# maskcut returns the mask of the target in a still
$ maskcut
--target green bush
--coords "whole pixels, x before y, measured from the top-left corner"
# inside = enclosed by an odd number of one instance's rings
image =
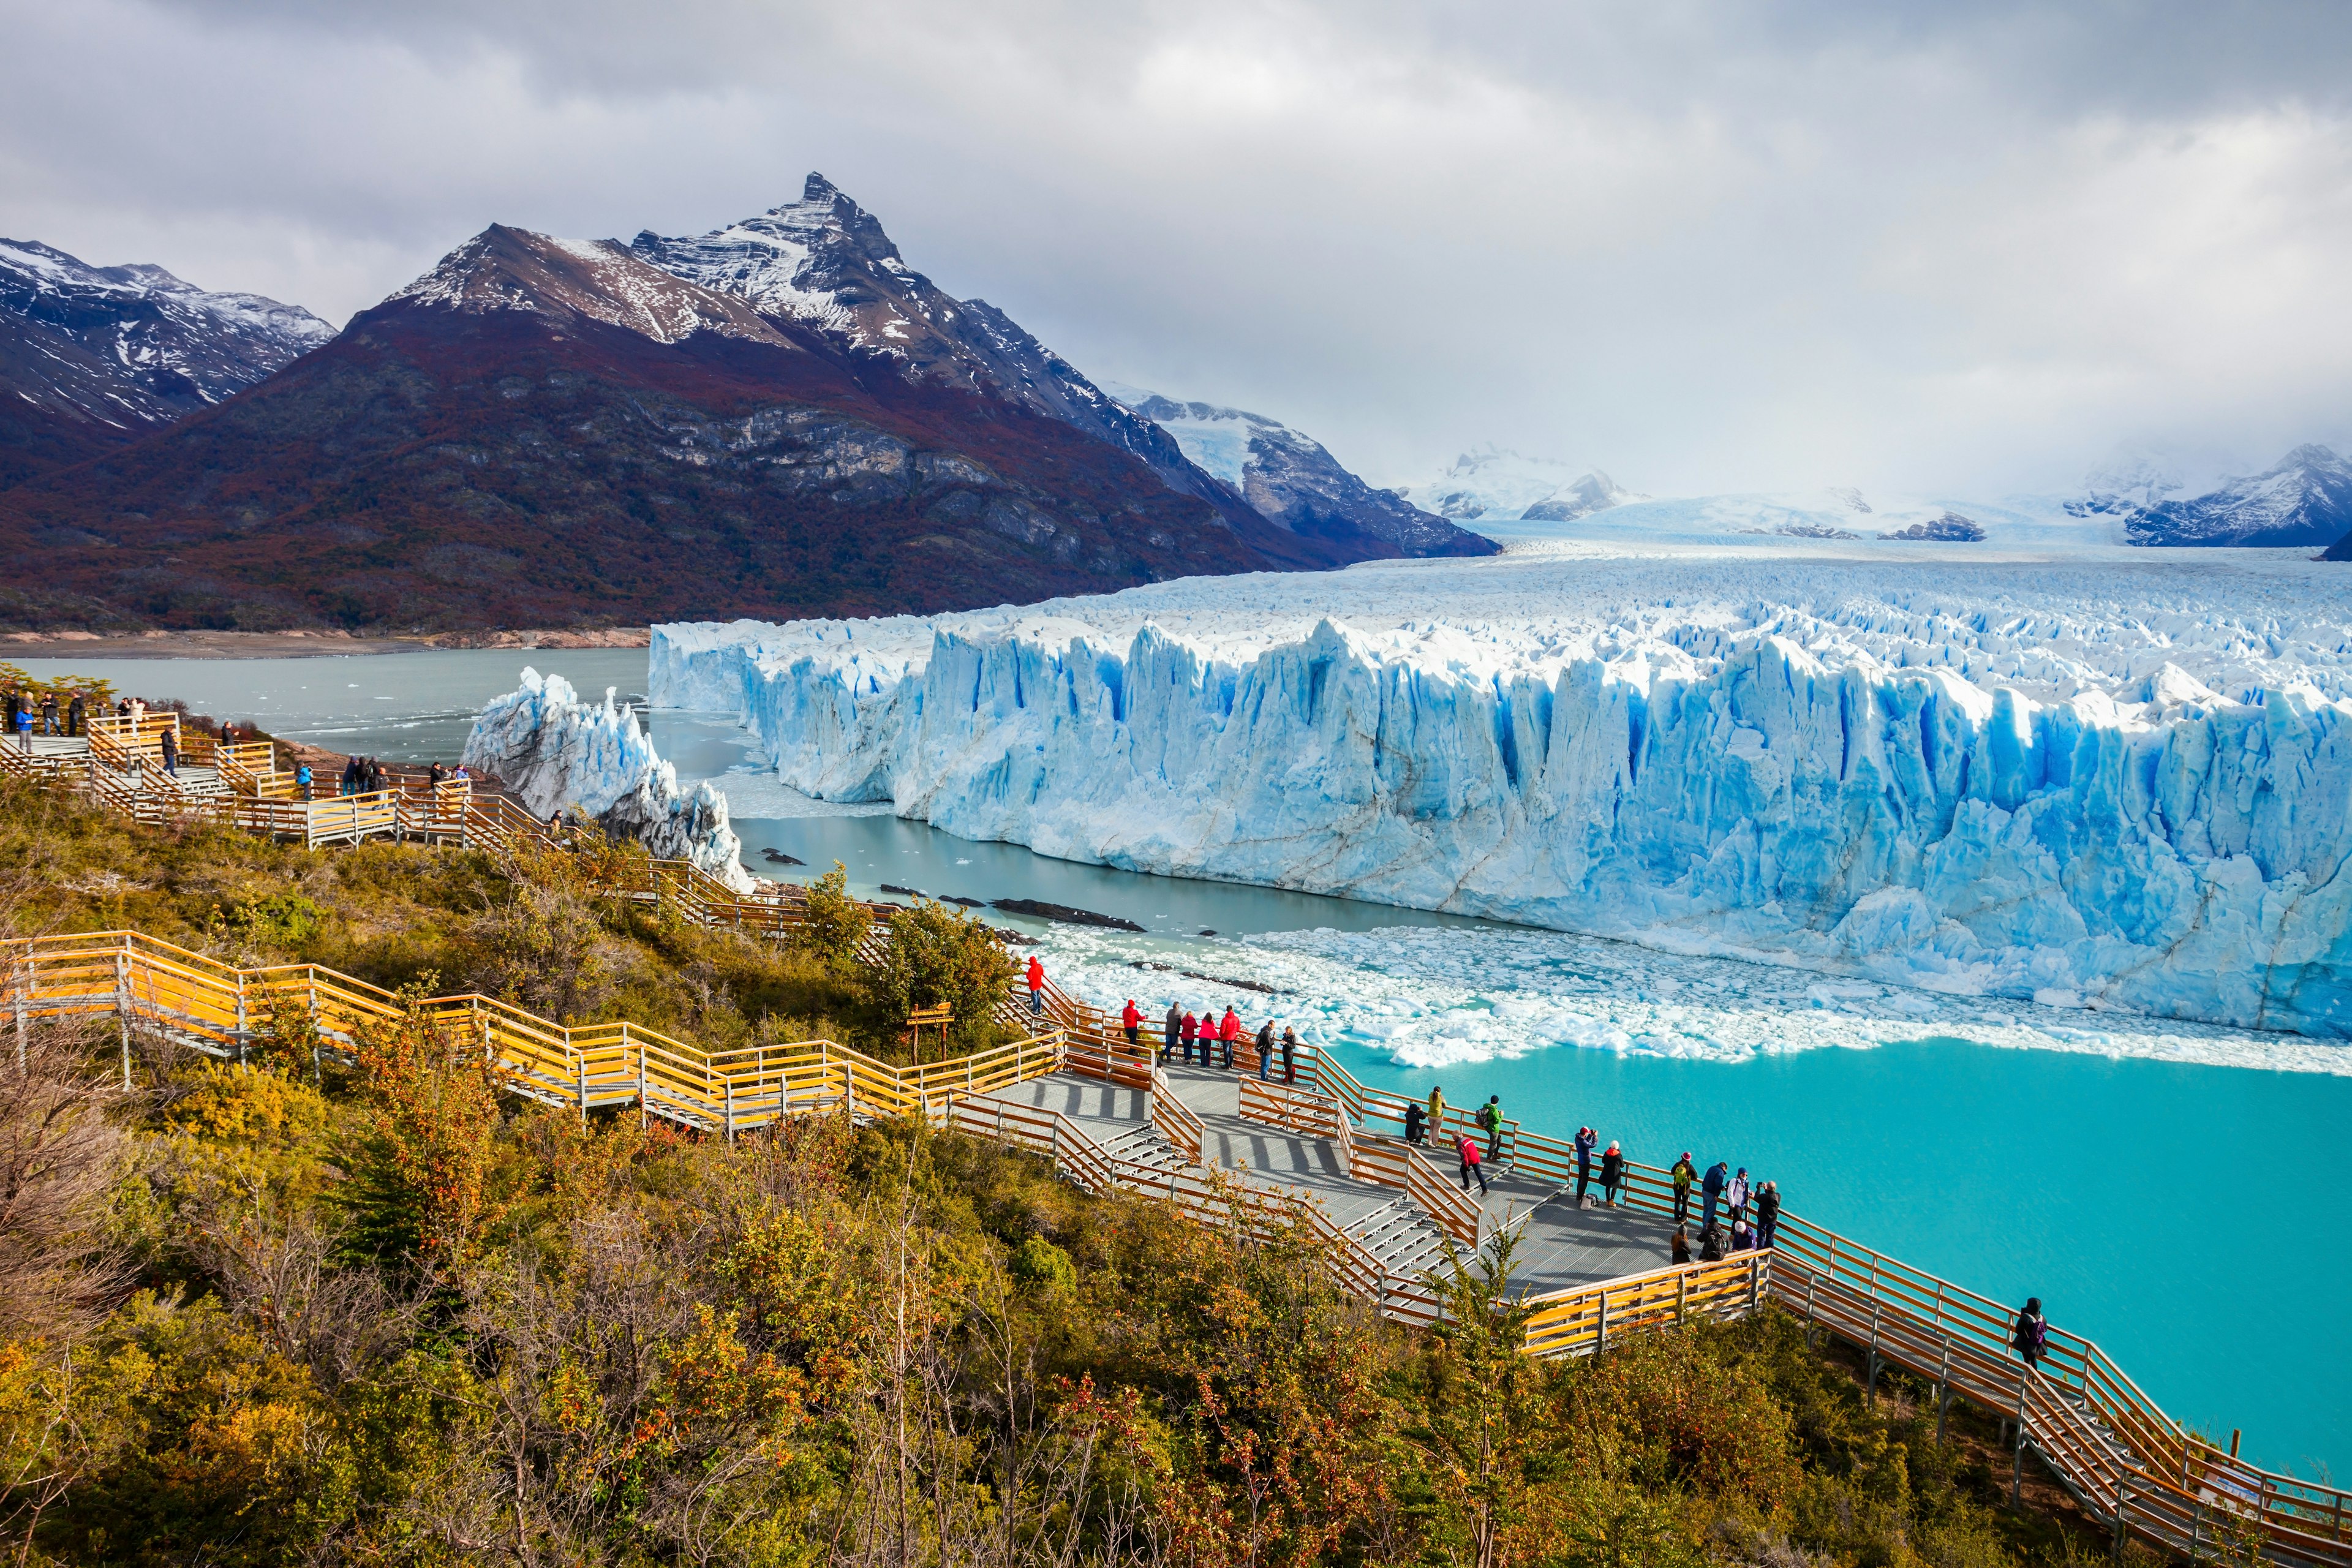
[[[1016,973],[1015,963],[987,923],[935,902],[919,902],[892,918],[881,963],[866,970],[866,984],[874,1005],[898,1019],[917,1010],[943,1005],[950,1007],[959,1042],[969,1048],[984,1038],[995,1009],[1008,993]]]
[[[834,869],[808,884],[803,921],[793,931],[793,943],[838,973],[848,974],[856,970],[857,951],[871,931],[872,918],[864,906],[847,893],[845,867],[836,860]]]

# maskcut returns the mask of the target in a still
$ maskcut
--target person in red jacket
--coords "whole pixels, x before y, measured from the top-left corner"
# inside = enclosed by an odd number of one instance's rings
[[[1121,1016],[1124,1030],[1128,1043],[1131,1046],[1138,1044],[1139,1037],[1139,1027],[1142,1016],[1133,998],[1128,998]]]
[[[1481,1196],[1486,1195],[1489,1189],[1483,1170],[1481,1155],[1475,1139],[1465,1132],[1460,1136],[1456,1148],[1461,1165],[1461,1181],[1463,1190],[1467,1193],[1474,1176],[1477,1182]]]
[[[1029,959],[1026,971],[1026,982],[1030,996],[1033,1015],[1042,1015],[1044,1011],[1043,994],[1045,973],[1040,960],[1033,953]]]
[[[1241,1031],[1241,1025],[1237,1012],[1229,1005],[1218,1027],[1218,1037],[1222,1045],[1221,1066],[1229,1070],[1234,1065],[1234,1046]]]
[[[1199,1034],[1199,1021],[1189,1009],[1182,1014],[1180,1028],[1183,1064],[1188,1066],[1192,1064],[1195,1040]],[[1203,1067],[1208,1065],[1208,1048],[1204,1043],[1202,1051]]]

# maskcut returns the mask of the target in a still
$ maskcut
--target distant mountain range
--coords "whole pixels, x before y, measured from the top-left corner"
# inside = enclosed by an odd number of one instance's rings
[[[906,265],[877,220],[814,174],[799,201],[696,238],[579,242],[494,225],[338,333],[284,306],[275,363],[263,365],[249,327],[221,312],[212,361],[183,345],[194,409],[143,437],[76,452],[2,435],[24,479],[0,492],[0,545],[39,566],[0,589],[0,621],[38,626],[142,624],[266,629],[316,623],[389,630],[638,623],[656,618],[934,611],[1100,590],[1179,575],[1325,567],[1359,560],[1494,547],[1381,495],[1348,505],[1260,507],[1190,459],[1172,435],[1114,400],[984,300],[957,301]],[[150,426],[177,411],[157,400]]]
[[[2186,499],[2165,499],[2161,479],[2120,490],[2092,489],[2079,504],[2083,514],[2108,511],[2121,519],[2130,543],[2155,546],[2222,546],[2326,547],[2335,560],[2334,549],[2352,535],[2352,465],[2325,446],[2305,445],[2291,451],[2270,469],[2256,475],[2229,479],[2208,493]]]
[[[1614,506],[1650,499],[1621,488],[1604,472],[1579,468],[1554,459],[1528,458],[1510,450],[1489,445],[1460,456],[1433,479],[1399,487],[1392,493],[1423,510],[1458,521],[1570,521]]]
[[[0,240],[0,489],[43,470],[109,451],[256,384],[335,335],[333,327],[305,310],[252,294],[206,292],[152,265],[97,268],[37,241]]]

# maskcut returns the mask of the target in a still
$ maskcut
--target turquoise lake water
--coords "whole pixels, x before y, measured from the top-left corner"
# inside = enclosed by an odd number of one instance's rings
[[[1779,1182],[1790,1209],[1882,1252],[2011,1304],[2039,1294],[2052,1321],[2095,1340],[2169,1415],[2222,1441],[2242,1427],[2249,1458],[2310,1478],[2352,1468],[2352,1363],[2336,1331],[2352,1283],[2352,1264],[2312,1197],[2340,1182],[2352,1124],[2352,1079],[2013,1050],[1935,1040],[1862,1050],[1823,1049],[1725,1064],[1567,1048],[1432,1074],[1402,1070],[1371,1048],[1340,1048],[1342,1061],[1366,1083],[1423,1095],[1434,1080],[1459,1104],[1499,1093],[1510,1115],[1560,1136],[1590,1124],[1641,1162],[1665,1166],[1684,1149]]]
[[[2054,1321],[2096,1341],[2165,1410],[2221,1439],[2242,1427],[2249,1458],[2308,1476],[2352,1473],[2352,1362],[2333,1331],[2352,1289],[2352,1268],[2310,1192],[2332,1193],[2352,1148],[2352,1078],[2161,1063],[1926,1040],[1870,1049],[1821,1049],[1723,1063],[1563,1047],[1435,1073],[1457,1102],[1496,1092],[1525,1124],[1564,1135],[1590,1122],[1643,1161],[1664,1165],[1685,1147],[1780,1181],[1791,1209],[1882,1251],[2003,1301],[2042,1295]],[[643,652],[536,653],[499,650],[275,660],[19,660],[37,673],[99,672],[142,696],[169,697],[331,747],[404,760],[454,758],[479,703],[513,687],[523,664],[564,674],[585,692],[642,690]],[[1478,924],[1443,916],[1227,884],[1151,878],[1035,857],[1015,846],[973,843],[891,817],[738,819],[751,868],[773,873],[758,851],[772,846],[821,867],[838,856],[864,892],[889,880],[936,894],[1038,898],[1125,915],[1175,944],[1201,927],[1226,932]],[[687,778],[720,774],[743,757],[742,738],[706,719],[654,714],[656,740]],[[1346,1064],[1367,1082],[1424,1093],[1433,1075],[1398,1068],[1374,1047],[1342,1045]]]

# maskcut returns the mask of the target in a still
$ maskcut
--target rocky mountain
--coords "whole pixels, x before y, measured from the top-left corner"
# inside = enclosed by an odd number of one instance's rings
[[[2210,492],[2188,499],[2160,500],[2123,512],[2126,536],[2133,544],[2158,546],[2333,546],[2352,531],[2352,465],[2327,447],[2310,445],[2296,447],[2263,474],[2231,479]]]
[[[0,487],[115,447],[257,383],[334,336],[334,329],[308,311],[253,294],[207,292],[155,266],[94,267],[38,241],[0,240]]]
[[[1458,521],[1571,521],[1613,506],[1649,499],[1621,488],[1602,471],[1580,469],[1556,460],[1527,458],[1514,451],[1489,445],[1461,455],[1433,479],[1398,488],[1394,493],[1422,509]]]
[[[1414,556],[1459,556],[1494,553],[1498,544],[1413,506],[1392,492],[1373,488],[1348,469],[1314,438],[1264,416],[1200,402],[1181,402],[1146,391],[1124,386],[1111,389],[1122,403],[1169,434],[1192,463],[1236,490],[1258,513],[1296,534],[1346,537],[1357,530],[1391,542],[1403,553]]]
[[[801,199],[698,237],[669,238],[641,231],[630,247],[643,260],[707,289],[743,299],[765,316],[794,321],[851,352],[896,362],[911,380],[995,397],[1073,426],[1146,461],[1171,489],[1213,500],[1213,488],[1162,431],[1135,416],[1000,310],[982,300],[958,300],[908,265],[877,220],[818,173],[810,174]]]
[[[0,549],[42,567],[5,585],[0,621],[30,626],[131,624],[257,628],[320,624],[378,629],[635,624],[664,618],[837,615],[972,607],[1195,574],[1328,565],[1397,551],[1383,540],[1298,535],[1269,523],[1207,475],[1183,494],[1135,454],[997,386],[909,371],[908,360],[851,340],[848,330],[681,278],[619,242],[576,242],[494,226],[268,382],[105,457],[0,493]]]

